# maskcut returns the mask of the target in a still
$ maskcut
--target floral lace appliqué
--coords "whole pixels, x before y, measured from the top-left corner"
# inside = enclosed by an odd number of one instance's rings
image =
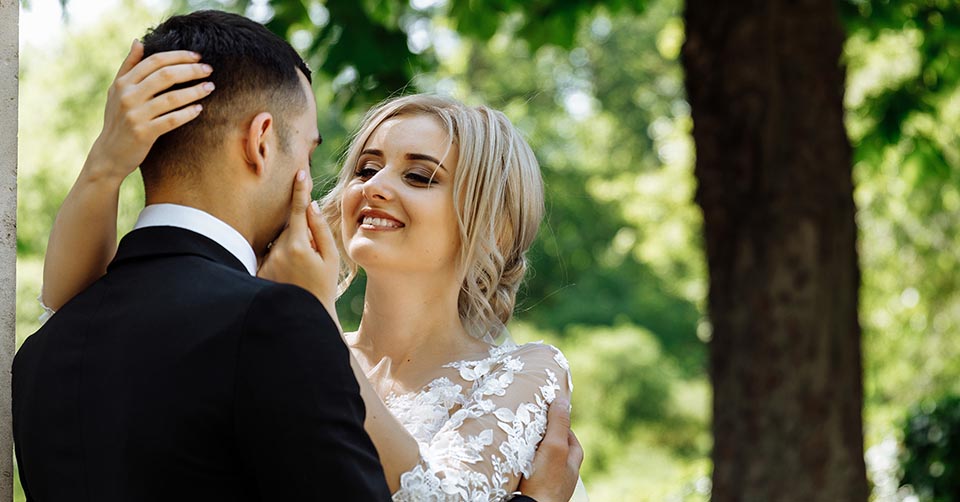
[[[570,393],[568,364],[558,349],[537,343],[520,346],[510,344],[492,348],[485,359],[450,363],[446,367],[457,371],[463,383],[457,383],[446,377],[438,378],[417,392],[399,396],[391,395],[385,400],[389,409],[419,442],[421,460],[413,469],[401,476],[401,489],[392,497],[395,502],[420,501],[471,501],[480,502],[505,500],[515,488],[520,476],[530,476],[536,448],[545,433],[547,408],[559,392]],[[557,375],[563,373],[568,376],[561,381]]]

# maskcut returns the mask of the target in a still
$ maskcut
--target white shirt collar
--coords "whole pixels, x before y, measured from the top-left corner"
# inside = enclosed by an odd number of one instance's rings
[[[206,212],[195,208],[176,204],[163,203],[147,205],[141,212],[135,225],[134,230],[147,227],[164,226],[178,227],[198,233],[216,242],[236,257],[244,266],[251,275],[255,275],[257,270],[257,259],[255,253],[250,244],[239,232],[228,224]]]

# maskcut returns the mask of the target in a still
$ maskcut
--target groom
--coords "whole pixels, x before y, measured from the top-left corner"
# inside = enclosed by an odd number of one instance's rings
[[[162,50],[187,48],[200,51],[217,73],[217,91],[207,99],[200,118],[160,138],[141,165],[148,202],[134,230],[123,239],[107,274],[67,304],[21,346],[13,365],[14,436],[22,484],[29,501],[261,500],[386,500],[390,498],[375,448],[363,428],[365,411],[339,330],[322,303],[302,288],[256,279],[257,260],[287,223],[302,224],[306,204],[291,205],[293,185],[303,196],[310,154],[319,142],[309,68],[286,42],[241,16],[207,11],[171,18],[146,36],[146,46]],[[565,414],[552,409],[545,445],[535,461],[538,473],[520,488],[544,501],[569,499],[571,465],[579,466],[578,446],[565,450],[569,428]]]

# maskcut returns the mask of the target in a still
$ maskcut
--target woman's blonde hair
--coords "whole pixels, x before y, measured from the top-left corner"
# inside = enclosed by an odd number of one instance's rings
[[[353,177],[360,154],[373,132],[385,121],[400,116],[424,115],[434,117],[446,130],[451,143],[448,147],[457,149],[459,160],[455,170],[453,191],[460,237],[458,264],[464,275],[458,300],[459,317],[466,330],[477,339],[497,338],[512,315],[518,289],[527,268],[525,253],[534,241],[544,210],[544,191],[538,163],[531,148],[504,114],[484,106],[470,107],[447,97],[420,94],[393,98],[368,111],[345,154],[337,184],[322,200],[323,213],[331,227],[341,253],[341,276],[339,292],[343,292],[356,276],[358,266],[346,255],[341,232],[341,201],[344,190]]]

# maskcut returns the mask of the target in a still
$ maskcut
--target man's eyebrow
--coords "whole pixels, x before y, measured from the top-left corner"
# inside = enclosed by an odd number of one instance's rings
[[[432,162],[436,164],[445,171],[447,170],[440,161],[430,155],[418,153],[408,153],[405,157],[409,160],[424,160]]]

